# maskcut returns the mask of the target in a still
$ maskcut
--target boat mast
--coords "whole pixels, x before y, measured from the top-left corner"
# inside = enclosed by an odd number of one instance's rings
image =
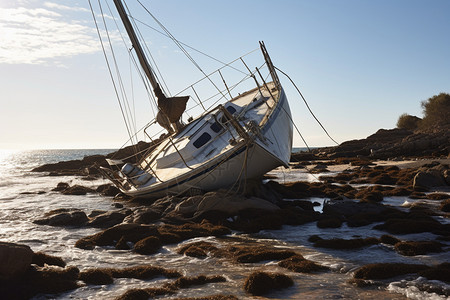
[[[132,43],[132,45],[135,50],[140,63],[153,88],[155,94],[159,100],[166,98],[160,87],[152,70],[148,62],[135,32],[133,28],[123,5],[121,0],[113,0],[116,7],[130,39]]]

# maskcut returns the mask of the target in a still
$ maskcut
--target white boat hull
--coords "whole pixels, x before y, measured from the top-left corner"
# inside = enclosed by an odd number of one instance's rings
[[[250,143],[241,142],[234,146],[232,149],[199,167],[189,171],[182,175],[170,180],[139,188],[128,190],[122,190],[125,194],[136,197],[160,197],[188,192],[190,190],[195,190],[208,191],[220,188],[225,188],[237,185],[245,179],[256,178],[260,177],[269,171],[281,165],[288,166],[292,148],[292,134],[293,128],[290,109],[285,93],[281,90],[277,105],[261,129],[262,137],[254,140]]]

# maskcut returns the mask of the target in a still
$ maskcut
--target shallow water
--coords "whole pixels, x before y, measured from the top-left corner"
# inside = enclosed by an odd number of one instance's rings
[[[107,210],[114,210],[112,198],[91,194],[84,196],[70,196],[50,191],[60,182],[94,187],[107,182],[103,180],[86,181],[79,178],[68,176],[49,177],[42,174],[29,172],[33,168],[43,164],[72,159],[79,159],[86,155],[110,153],[110,150],[45,150],[41,151],[6,152],[0,151],[0,241],[5,241],[29,245],[35,252],[40,251],[63,258],[68,265],[77,266],[80,270],[96,267],[124,267],[145,264],[149,264],[178,270],[188,276],[203,274],[210,275],[224,275],[228,282],[210,284],[196,288],[182,289],[176,294],[163,299],[182,297],[196,297],[217,294],[231,294],[243,299],[262,299],[246,295],[242,287],[245,279],[254,270],[277,271],[287,274],[293,278],[296,286],[265,296],[270,299],[409,299],[444,299],[444,297],[431,293],[423,292],[419,288],[427,285],[449,289],[449,285],[412,276],[406,280],[396,280],[386,281],[386,285],[378,288],[361,289],[347,283],[355,269],[365,264],[379,262],[397,262],[435,264],[450,260],[449,253],[441,253],[411,257],[401,256],[394,251],[392,246],[381,244],[356,250],[346,251],[314,248],[308,239],[311,235],[317,234],[324,238],[378,237],[387,233],[371,229],[374,225],[357,228],[350,228],[345,225],[337,229],[319,229],[314,222],[300,226],[285,226],[280,230],[269,230],[250,235],[235,233],[223,238],[200,238],[183,242],[185,243],[200,240],[216,243],[218,247],[239,243],[248,244],[254,243],[279,247],[297,251],[306,258],[331,268],[331,272],[312,274],[293,273],[277,266],[276,262],[266,262],[255,264],[236,264],[224,259],[214,258],[200,259],[178,255],[175,250],[179,245],[167,245],[159,254],[147,256],[105,247],[98,247],[91,251],[75,248],[74,244],[79,238],[96,233],[100,229],[88,228],[64,228],[36,225],[31,221],[42,217],[44,213],[56,208],[76,208],[84,210],[88,214],[94,209]],[[114,284],[98,286],[86,286],[70,292],[58,295],[38,295],[36,299],[54,298],[59,299],[109,299],[119,295],[132,288],[156,287],[170,280],[162,278],[144,281],[135,279],[115,279]],[[320,175],[310,175],[303,170],[285,171],[279,170],[270,173],[277,176],[279,181],[316,180]],[[401,240],[419,240],[436,239],[432,233],[408,235],[396,235]],[[396,206],[415,201],[404,197],[391,197],[385,199],[385,203]],[[315,198],[310,200],[322,203],[328,199]]]

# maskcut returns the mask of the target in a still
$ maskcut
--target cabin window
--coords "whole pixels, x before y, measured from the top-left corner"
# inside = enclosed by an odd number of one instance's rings
[[[233,115],[236,111],[236,109],[234,107],[230,106],[226,107],[226,109],[227,109],[229,113]]]
[[[197,140],[193,142],[193,145],[197,148],[199,148],[206,144],[211,138],[211,135],[209,133],[205,132],[197,139]]]
[[[217,121],[215,122],[210,126],[211,130],[212,130],[216,133],[218,133],[222,128],[222,127]]]

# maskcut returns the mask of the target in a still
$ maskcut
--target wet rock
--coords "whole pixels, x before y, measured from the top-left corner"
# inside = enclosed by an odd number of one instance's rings
[[[227,247],[226,251],[239,263],[255,263],[263,261],[277,260],[286,259],[297,254],[293,251],[286,250],[274,248],[270,248],[263,246],[253,246],[235,245]]]
[[[421,276],[425,277],[430,280],[439,280],[446,283],[450,283],[450,263],[446,262],[419,272],[417,273]]]
[[[317,221],[317,227],[320,228],[338,228],[342,226],[342,220],[338,218],[327,218]]]
[[[106,271],[103,269],[89,269],[79,273],[78,279],[85,282],[86,284],[101,285],[110,284],[114,282],[113,278],[110,273]]]
[[[226,192],[220,191],[210,192],[205,194],[186,198],[179,202],[171,212],[172,215],[176,214],[182,217],[193,217],[204,214],[209,211],[220,211],[229,215],[233,215],[243,210],[251,209],[255,209],[269,211],[274,211],[279,209],[279,207],[268,201],[254,197],[248,198],[237,195],[230,195]]]
[[[290,257],[279,262],[278,265],[281,267],[286,268],[294,272],[303,273],[309,273],[321,271],[328,270],[328,268],[317,264],[317,263],[307,260],[301,255],[300,254],[296,254],[296,255]]]
[[[137,242],[134,247],[134,251],[140,254],[148,255],[157,253],[161,247],[162,245],[161,241],[156,237],[151,236],[146,238],[145,238]]]
[[[202,258],[208,257],[207,256],[207,254],[211,252],[214,253],[218,251],[218,248],[211,243],[200,241],[201,242],[190,243],[181,247],[177,250],[177,253],[182,254],[193,257]]]
[[[169,288],[149,288],[145,289],[133,289],[129,290],[120,296],[114,299],[117,300],[147,300],[155,297],[158,296],[174,294],[176,292]]]
[[[374,226],[374,229],[387,231],[392,234],[406,234],[428,232],[433,232],[438,231],[445,230],[445,226],[440,223],[432,218],[431,217],[425,218],[422,216],[419,218],[405,218],[399,219],[395,218],[391,219],[388,219],[385,223]]]
[[[407,274],[420,272],[429,268],[425,265],[412,264],[394,263],[382,263],[378,264],[370,264],[363,266],[355,271],[353,275],[354,278],[363,279],[385,279]]]
[[[91,219],[88,223],[89,226],[99,228],[106,228],[122,223],[126,216],[130,215],[133,212],[129,209],[121,209],[123,210],[115,211],[110,211],[96,216]]]
[[[88,193],[93,193],[96,191],[90,188],[79,185],[75,185],[67,188],[61,192],[65,195],[85,195]]]
[[[121,224],[117,225],[93,235],[86,237],[81,239],[76,242],[75,247],[83,249],[90,250],[97,246],[104,246],[115,245],[123,236],[126,241],[134,242],[134,243],[148,236],[153,236],[158,234],[156,227],[139,225],[139,224],[130,223],[128,224]]]
[[[35,220],[32,222],[39,225],[60,226],[82,226],[86,224],[89,220],[85,213],[79,210],[64,210],[61,213],[58,209],[50,212],[45,215],[49,217]]]
[[[173,300],[236,300],[240,299],[235,296],[231,295],[222,295],[218,294],[220,295],[214,295],[201,297],[187,298],[176,298]]]
[[[361,239],[363,238],[349,239],[350,240],[344,239],[340,239],[336,238],[332,239],[324,239],[318,238],[314,243],[314,247],[326,248],[335,249],[339,249],[343,250],[348,249],[355,249],[372,245],[378,244],[379,240],[375,238],[369,238]]]
[[[450,199],[443,201],[440,206],[440,210],[444,212],[450,212]]]
[[[87,216],[92,219],[93,218],[94,218],[99,215],[107,213],[107,211],[101,210],[94,210]]]
[[[0,284],[0,292],[3,299],[28,299],[39,294],[55,294],[64,292],[75,289],[79,287],[77,281],[79,270],[75,267],[62,268],[60,267],[43,267],[33,266],[28,271],[15,281],[9,281],[6,285]]]
[[[399,253],[406,256],[411,256],[429,254],[427,253],[433,252],[435,253],[442,252],[442,244],[438,242],[432,241],[406,241],[404,242],[400,242],[395,244],[395,250]]]
[[[445,170],[446,170],[444,166],[439,165],[435,165],[430,168],[426,167],[426,166],[419,169],[419,170],[415,176],[413,182],[413,188],[420,187],[428,188],[435,187],[446,186],[447,184],[445,180],[443,175]],[[446,168],[448,169],[448,165]]]
[[[394,245],[402,241],[392,236],[388,235],[382,235],[380,238],[380,242],[385,244]]]
[[[329,171],[326,165],[320,164],[315,165],[312,169],[308,170],[313,173],[322,173],[329,172]]]
[[[102,195],[105,196],[113,197],[120,193],[120,190],[116,187],[110,184],[104,184],[97,187],[96,191]]]
[[[348,200],[346,201],[328,201],[324,203],[323,212],[330,215],[339,216],[350,217],[359,213],[382,215],[388,212],[393,210],[380,204],[372,203],[364,203]]]
[[[112,277],[117,278],[133,278],[146,280],[155,278],[159,276],[163,276],[167,278],[178,278],[182,276],[178,271],[149,265],[140,265],[142,266],[137,266],[126,268],[107,268],[103,270],[112,276]]]
[[[62,182],[58,183],[56,188],[52,189],[52,191],[63,191],[69,188],[71,186],[67,183],[65,182]]]
[[[45,264],[50,265],[58,266],[64,268],[67,264],[59,257],[48,255],[42,252],[36,252],[38,253],[34,253],[32,260],[32,264],[35,264],[43,268]]]
[[[232,220],[228,219],[223,221],[223,224],[234,230],[241,231],[247,233],[255,233],[261,230],[268,229],[274,230],[281,229],[283,225],[300,225],[315,221],[320,217],[320,213],[312,211],[306,211],[299,207],[285,207],[287,208],[280,209],[270,213],[262,210],[247,210],[239,212],[237,215],[233,216]]]
[[[28,246],[24,245],[16,244],[12,243],[0,242],[0,280],[8,280],[19,276],[25,273],[29,268],[31,264],[33,257],[34,253]]]
[[[197,223],[188,223],[181,225],[174,225],[166,224],[158,227],[158,231],[161,235],[166,234],[170,234],[181,237],[180,238],[179,242],[185,240],[197,237],[217,236],[221,236],[226,235],[231,233],[231,230],[226,227],[218,225],[214,225],[206,221],[199,224]]]
[[[383,196],[408,196],[412,194],[413,192],[413,191],[412,187],[396,187],[396,188],[389,190],[387,190],[382,192]]]
[[[148,224],[152,223],[158,220],[161,216],[161,212],[153,208],[143,207],[141,208],[135,209],[132,214],[128,215],[124,220],[123,222],[127,223]]]
[[[361,201],[366,202],[382,202],[384,197],[383,198],[383,194],[380,192],[371,191],[364,193],[360,198]],[[358,194],[356,196],[358,199]]]
[[[129,244],[129,243],[123,235],[116,244],[115,247],[115,249],[120,250],[130,250],[133,246]]]
[[[427,195],[427,198],[433,200],[450,200],[450,194],[442,193],[431,193]]]
[[[169,287],[173,289],[188,288],[192,286],[196,286],[203,285],[210,283],[224,282],[226,281],[225,277],[218,275],[214,276],[210,276],[200,275],[199,276],[193,277],[186,277],[184,276],[179,278],[174,282],[167,285],[167,287]]]
[[[284,274],[276,273],[254,272],[246,278],[244,285],[244,290],[249,293],[257,296],[266,294],[274,290],[284,289],[289,287],[294,284],[292,279]]]

